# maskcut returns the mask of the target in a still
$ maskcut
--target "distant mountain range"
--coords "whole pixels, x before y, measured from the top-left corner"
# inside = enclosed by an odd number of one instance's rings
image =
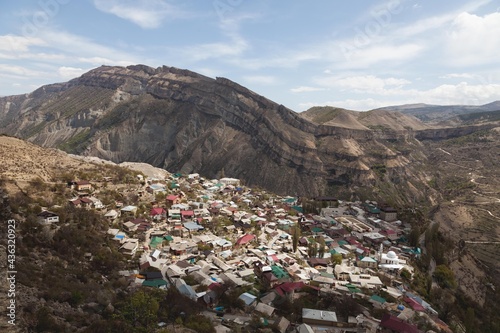
[[[422,104],[411,104],[396,106],[390,106],[377,109],[378,110],[395,111],[414,116],[425,122],[432,121],[443,121],[455,117],[467,114],[484,113],[495,111],[500,111],[500,101],[495,101],[487,104],[478,106],[462,105],[449,105],[445,106]]]
[[[68,82],[44,86],[29,94],[0,98],[0,132],[19,137],[46,147],[54,147],[73,153],[96,156],[117,162],[130,161],[146,162],[170,171],[199,172],[209,177],[216,177],[222,174],[243,179],[249,185],[257,185],[280,193],[309,195],[353,193],[356,187],[382,183],[389,184],[391,195],[401,201],[413,200],[415,196],[426,197],[425,191],[416,185],[423,177],[421,168],[414,167],[424,162],[428,153],[421,143],[426,141],[447,140],[494,128],[499,124],[493,119],[451,120],[455,115],[495,109],[499,101],[481,107],[411,106],[390,107],[366,112],[357,112],[331,107],[316,107],[302,113],[297,113],[265,98],[236,83],[224,78],[213,79],[190,71],[165,66],[157,68],[137,65],[126,67],[102,66]],[[415,193],[409,195],[402,185],[408,182],[415,183]],[[437,119],[440,112],[448,118]],[[449,123],[437,123],[444,119]]]

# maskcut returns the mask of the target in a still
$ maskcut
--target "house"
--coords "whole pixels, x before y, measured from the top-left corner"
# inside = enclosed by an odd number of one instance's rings
[[[371,288],[369,289],[375,288],[379,288],[383,286],[383,284],[379,277],[366,274],[350,274],[350,280],[352,284],[362,287]]]
[[[166,199],[167,204],[171,206],[171,205],[178,204],[180,203],[181,199],[180,197],[176,195],[171,194],[167,196]]]
[[[190,232],[194,232],[202,230],[204,230],[204,227],[200,225],[195,222],[187,222],[183,224],[184,228],[185,228]]]
[[[125,216],[125,215],[130,216],[135,216],[136,213],[138,208],[137,206],[129,205],[130,206],[126,206],[120,209],[121,213],[121,214]]]
[[[151,184],[153,185],[149,185],[146,189],[147,192],[152,194],[155,195],[161,193],[165,193],[166,191],[166,189],[164,185],[162,184]]]
[[[244,302],[246,306],[251,306],[257,299],[257,297],[253,295],[246,292],[239,296],[239,300],[240,299]]]
[[[76,181],[75,184],[75,189],[78,191],[88,191],[92,190],[92,185],[87,181],[83,180],[81,181]]]
[[[239,246],[244,246],[251,242],[251,241],[255,239],[255,235],[249,234],[245,234],[236,241],[236,245]]]
[[[59,216],[55,213],[46,210],[44,211],[43,211],[37,215],[38,219],[38,222],[42,224],[50,224],[59,222]]]
[[[327,311],[314,309],[304,308],[302,310],[302,319],[304,323],[312,325],[331,326],[336,326],[338,322],[337,319],[336,313],[332,311]]]
[[[197,294],[196,293],[191,286],[187,285],[185,281],[182,279],[180,278],[175,281],[175,285],[178,291],[185,296],[193,300],[197,300],[198,298]]]
[[[281,333],[285,333],[290,325],[290,321],[284,317],[280,317],[279,319],[275,321],[275,325],[277,330]]]
[[[139,240],[137,239],[127,239],[122,245],[119,250],[125,255],[132,256],[134,256],[139,246]]]
[[[384,241],[386,240],[386,236],[382,235],[381,233],[375,232],[367,232],[369,233],[364,233],[363,236],[364,241],[365,241],[373,246],[378,245]]]
[[[178,209],[169,209],[167,214],[169,219],[169,222],[179,221],[180,223],[181,217],[181,211]]]
[[[392,241],[396,241],[399,237],[396,231],[389,229],[385,230],[380,231],[380,234],[384,236],[388,239]]]
[[[294,292],[301,289],[305,287],[305,283],[301,281],[297,281],[299,282],[286,282],[281,284],[274,287],[275,292],[279,295],[283,297],[284,296],[288,296],[288,295],[292,296]]]
[[[113,210],[108,211],[104,216],[109,220],[115,220],[118,216],[119,218],[119,212],[116,212],[118,211],[111,209]]]
[[[418,328],[412,325],[407,323],[400,319],[389,314],[385,314],[382,318],[380,323],[380,327],[387,329],[383,332],[400,333],[423,333]]]
[[[90,198],[86,197],[82,197],[79,199],[81,206],[81,207],[89,209],[92,206],[93,202]]]
[[[181,219],[184,220],[189,220],[193,219],[194,215],[194,211],[192,210],[182,210],[181,213]]]
[[[312,327],[305,323],[302,323],[296,327],[295,332],[300,333],[312,333],[316,332],[312,329]]]
[[[123,223],[123,227],[129,232],[135,232],[137,230],[138,226],[138,225],[130,221]]]
[[[377,260],[371,257],[366,256],[361,259],[358,259],[356,263],[358,267],[363,268],[377,268]]]
[[[269,305],[262,303],[258,302],[254,310],[268,317],[271,317],[273,314],[275,310],[275,308]]]
[[[235,178],[222,178],[218,181],[221,183],[225,185],[229,185],[238,186],[240,185],[240,180]]]
[[[155,207],[150,210],[150,215],[153,219],[157,220],[166,218],[166,214],[167,214],[165,209],[160,207]]]
[[[380,208],[380,218],[388,222],[396,221],[397,219],[397,210],[389,206],[384,206]]]

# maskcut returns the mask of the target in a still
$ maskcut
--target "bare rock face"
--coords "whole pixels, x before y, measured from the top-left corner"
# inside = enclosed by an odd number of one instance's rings
[[[408,126],[385,127],[377,124],[377,113],[363,115],[348,115],[322,123],[294,112],[224,78],[213,79],[185,70],[165,66],[154,69],[143,65],[125,67],[100,67],[66,83],[45,86],[28,95],[0,98],[0,131],[23,138],[43,146],[56,147],[72,153],[96,156],[116,162],[131,161],[146,162],[170,171],[199,172],[209,177],[218,177],[223,170],[225,175],[240,178],[250,185],[257,185],[281,193],[312,195],[349,191],[355,186],[372,185],[380,181],[395,184],[418,180],[419,176],[412,166],[412,162],[421,163],[426,159],[418,140],[427,139],[441,139],[476,131],[475,126],[464,129],[431,129],[415,120]],[[400,116],[385,112],[383,117],[396,118]],[[347,124],[355,118],[360,124]]]

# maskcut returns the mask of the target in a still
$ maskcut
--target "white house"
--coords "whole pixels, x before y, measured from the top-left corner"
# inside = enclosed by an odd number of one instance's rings
[[[37,215],[39,223],[44,224],[50,224],[59,222],[59,216],[56,214],[52,212],[48,211],[43,211]]]

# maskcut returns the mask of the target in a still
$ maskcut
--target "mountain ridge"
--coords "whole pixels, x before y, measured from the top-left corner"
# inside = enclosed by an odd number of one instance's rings
[[[317,123],[307,118],[308,113],[297,113],[254,92],[226,78],[210,78],[191,71],[164,66],[154,69],[143,64],[125,67],[101,66],[65,83],[59,83],[42,87],[29,94],[0,98],[0,132],[15,135],[43,146],[59,148],[72,153],[92,155],[117,162],[127,161],[146,162],[159,167],[186,172],[196,171],[213,178],[222,173],[245,180],[249,184],[272,189],[279,193],[314,195],[347,191],[352,187],[403,178],[406,182],[421,178],[410,164],[425,159],[425,152],[421,151],[419,140],[442,140],[493,128],[495,123],[449,127],[434,127],[402,114],[377,111],[355,114],[351,111],[342,111],[342,120],[335,122],[333,118],[324,123]],[[382,165],[385,171],[383,175],[377,171]]]

